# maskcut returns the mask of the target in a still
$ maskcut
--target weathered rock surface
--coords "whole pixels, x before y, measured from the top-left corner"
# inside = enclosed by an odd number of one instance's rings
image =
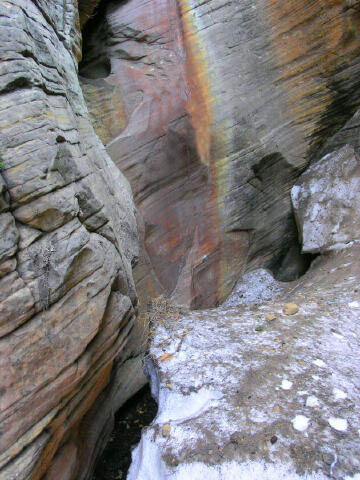
[[[145,382],[141,367],[141,327],[136,320],[137,298],[131,269],[138,256],[138,245],[135,210],[129,185],[110,159],[92,127],[77,76],[77,63],[81,55],[78,9],[75,1],[9,0],[0,4],[0,96],[0,148],[2,167],[0,174],[0,226],[2,234],[0,244],[0,480],[76,480],[89,478],[93,464],[111,429],[114,411]]]
[[[341,248],[360,238],[360,160],[353,147],[346,145],[340,149],[328,154],[314,164],[302,174],[297,183],[293,188],[291,194],[304,252],[318,253]]]
[[[171,294],[176,301],[194,307],[213,306],[226,298],[244,267],[262,265],[270,268],[280,280],[295,279],[307,269],[310,260],[301,256],[288,193],[304,167],[353,114],[359,102],[359,13],[357,4],[336,0],[307,1],[255,0],[236,2],[221,0],[159,0],[151,2],[142,0],[103,2],[98,16],[85,29],[84,60],[81,66],[82,85],[95,128],[106,145],[110,155],[131,182],[137,203],[143,216],[140,262],[135,275],[140,294],[143,298],[161,293]],[[336,148],[350,142],[341,137]]]
[[[257,269],[241,284],[243,304],[222,307],[211,310],[191,313],[178,319],[169,319],[167,330],[161,325],[157,331],[147,364],[152,383],[152,391],[159,404],[158,414],[152,425],[146,428],[139,445],[134,452],[128,480],[176,479],[181,480],[226,479],[253,480],[323,480],[331,478],[341,480],[357,480],[360,474],[359,412],[360,336],[360,295],[358,287],[360,278],[360,248],[357,244],[346,250],[317,259],[316,265],[299,281],[282,285],[272,280],[269,273]],[[283,313],[284,304],[297,303],[299,312],[290,316]],[[257,274],[268,279],[265,286],[254,282]],[[270,284],[277,293],[269,300],[268,293]],[[276,314],[276,319],[271,322],[266,321],[266,314]],[[162,434],[165,425],[168,435]]]

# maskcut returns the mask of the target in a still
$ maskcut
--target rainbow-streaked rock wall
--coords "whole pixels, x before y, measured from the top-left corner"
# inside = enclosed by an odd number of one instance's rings
[[[227,296],[243,269],[260,264],[269,267],[281,278],[294,278],[306,268],[306,261],[300,255],[288,191],[296,178],[328,137],[335,133],[353,113],[358,103],[359,91],[359,10],[348,2],[340,1],[224,0],[130,0],[110,2],[84,29],[84,59],[79,72],[83,77],[83,88],[95,128],[104,142],[111,157],[130,181],[140,213],[139,224],[143,239],[142,253],[136,273],[138,291],[143,299],[165,292],[179,302],[194,308],[216,305]],[[106,73],[99,63],[109,65]]]

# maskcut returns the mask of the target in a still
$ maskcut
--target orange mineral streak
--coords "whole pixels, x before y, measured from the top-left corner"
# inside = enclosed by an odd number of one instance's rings
[[[83,91],[86,97],[87,106],[90,113],[93,125],[96,132],[104,143],[106,144],[123,131],[126,126],[128,120],[122,98],[120,89],[116,88],[110,89],[104,82],[100,81],[95,85],[89,84],[83,81],[82,86]]]
[[[37,466],[32,475],[32,480],[40,480],[51,466],[53,459],[61,444],[74,426],[78,425],[81,420],[91,407],[101,392],[108,384],[113,363],[111,362],[102,369],[92,380],[89,385],[84,386],[85,393],[82,396],[82,392],[76,392],[76,394],[65,408],[56,416],[54,420],[48,428],[49,433],[51,436],[40,456]],[[45,476],[46,480],[50,480],[51,477]],[[76,403],[76,410],[73,410]],[[63,480],[67,480],[65,477]]]
[[[271,40],[275,50],[278,68],[277,73],[277,82],[283,85],[289,108],[289,113],[294,121],[303,131],[308,138],[316,132],[320,121],[326,110],[334,99],[334,92],[329,88],[329,83],[339,67],[350,66],[356,59],[360,52],[360,14],[354,9],[344,9],[345,2],[341,0],[319,0],[311,2],[304,0],[262,0],[271,25]]]
[[[221,159],[224,154],[225,135],[219,123],[215,132],[214,107],[214,98],[211,87],[211,78],[210,71],[206,57],[206,51],[202,44],[201,37],[201,25],[198,24],[189,0],[180,0],[179,4],[182,17],[183,36],[186,53],[186,73],[188,89],[188,99],[186,105],[186,109],[190,116],[192,125],[195,131],[197,148],[201,162],[209,167],[209,188],[202,218],[197,233],[193,248],[198,250],[197,256],[193,251],[194,263],[192,269],[193,273],[192,292],[194,307],[206,305],[207,301],[202,295],[207,290],[209,297],[209,305],[214,305],[217,299],[223,300],[231,290],[233,285],[230,273],[233,267],[233,260],[238,261],[240,266],[242,261],[238,257],[244,256],[244,239],[231,238],[222,232],[221,223],[221,214],[222,194],[224,185],[220,184],[224,177],[221,173]],[[224,253],[231,243],[232,258],[230,262]],[[206,283],[207,289],[203,288]]]
[[[203,164],[210,165],[211,133],[212,119],[211,104],[213,101],[210,85],[210,81],[204,48],[202,48],[197,30],[198,27],[195,22],[192,13],[189,0],[180,0],[179,3],[182,16],[182,22],[185,48],[186,50],[186,70],[188,89],[188,100],[186,104],[186,108],[191,118],[192,125],[196,133],[196,137],[198,153]]]

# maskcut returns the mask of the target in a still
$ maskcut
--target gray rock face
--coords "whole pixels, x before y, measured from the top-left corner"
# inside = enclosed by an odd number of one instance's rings
[[[109,433],[114,411],[146,381],[141,369],[141,331],[136,319],[137,297],[132,276],[132,266],[139,255],[135,211],[129,184],[113,164],[92,128],[77,77],[77,62],[80,57],[80,36],[77,3],[72,1],[12,0],[0,4],[0,95],[0,149],[2,166],[0,174],[0,407],[0,480],[71,479],[89,479],[94,461]]]
[[[292,200],[303,246],[303,252],[317,253],[342,248],[360,237],[360,160],[352,147],[346,145],[340,149],[328,154],[309,168],[301,176],[291,192]]]

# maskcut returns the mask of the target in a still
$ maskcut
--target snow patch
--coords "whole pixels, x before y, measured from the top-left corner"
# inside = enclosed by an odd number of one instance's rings
[[[250,412],[250,419],[255,423],[263,423],[268,421],[269,419],[269,418],[264,412],[260,411],[255,408],[252,408]]]
[[[341,339],[345,338],[342,336],[342,335],[335,332],[333,332],[333,334],[336,338]]]
[[[312,362],[312,363],[317,366],[322,368],[326,366],[326,365],[324,361],[320,359],[317,359]]]
[[[224,302],[223,306],[228,307],[251,303],[258,303],[272,299],[277,295],[281,293],[283,289],[281,283],[276,281],[268,271],[264,269],[258,269],[245,274],[244,274],[240,282],[236,286],[233,292],[228,299]]]
[[[302,415],[297,415],[292,421],[294,429],[295,429],[302,432],[306,430],[308,428],[310,421],[308,418]]]
[[[293,384],[293,382],[287,380],[283,380],[281,386],[282,389],[285,390],[290,390],[292,388]]]
[[[356,308],[356,309],[360,308],[360,302],[358,301],[354,301],[349,303],[348,302],[348,306],[351,308]]]
[[[162,459],[159,447],[151,438],[152,432],[149,430],[143,433],[139,444],[132,453],[132,462],[128,473],[127,480],[165,480],[167,477],[167,469],[166,465]]]
[[[342,431],[343,432],[347,430],[348,424],[347,420],[339,418],[332,417],[328,420],[331,427],[338,431]]]
[[[209,409],[218,405],[218,400],[222,397],[221,393],[205,388],[203,388],[197,392],[194,392],[188,395],[184,395],[164,390],[161,390],[159,400],[159,412],[155,420],[156,423],[166,423],[173,422],[180,423],[196,417],[200,415]]]
[[[333,390],[333,394],[335,398],[335,400],[343,400],[347,398],[347,394],[341,390],[337,388],[334,388]]]

